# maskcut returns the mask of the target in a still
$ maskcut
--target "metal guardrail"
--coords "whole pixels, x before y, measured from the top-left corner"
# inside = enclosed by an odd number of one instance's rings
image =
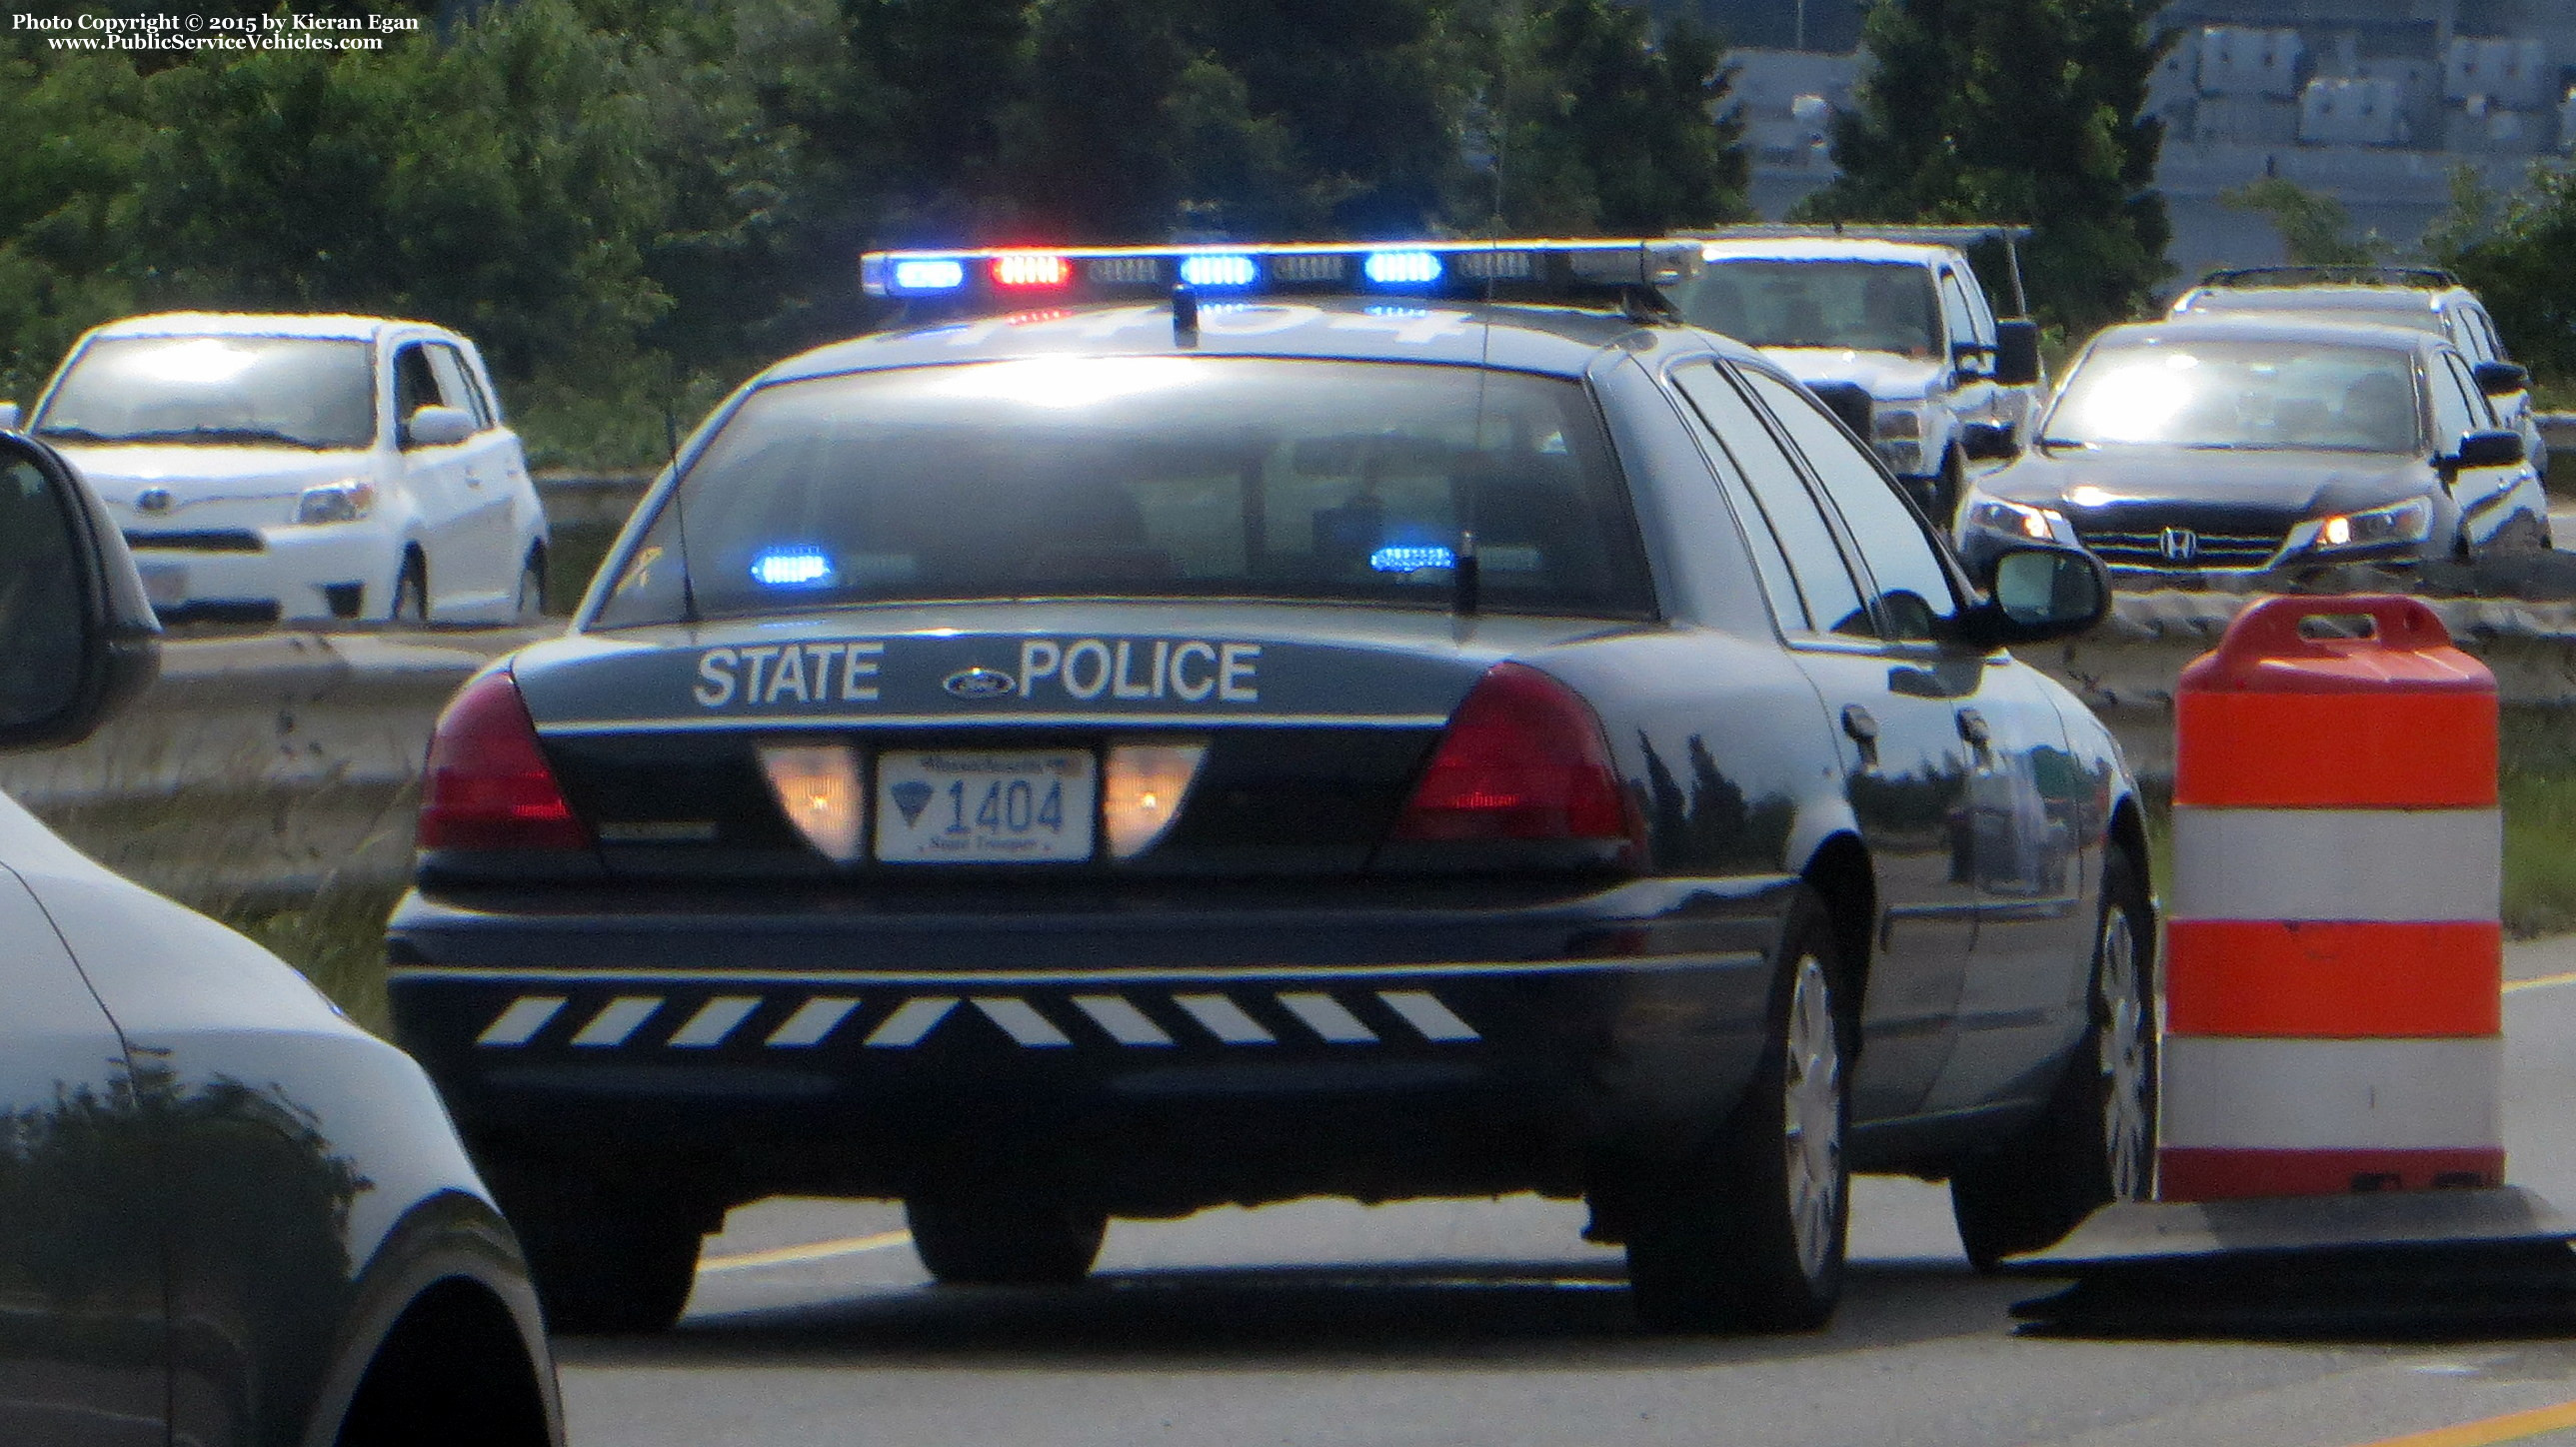
[[[414,793],[430,727],[447,698],[478,667],[546,630],[504,629],[410,633],[295,633],[172,642],[156,687],[92,740],[70,749],[0,758],[0,786],[105,863],[184,899],[292,895],[330,879],[392,882],[409,871]],[[2141,774],[2169,775],[2174,681],[2184,663],[2209,648],[2249,598],[2227,593],[2122,594],[2107,625],[2084,638],[2024,651],[2024,658],[2070,685],[2115,730]],[[2440,599],[2433,604],[2463,646],[2495,669],[2507,704],[2576,706],[2576,604]]]

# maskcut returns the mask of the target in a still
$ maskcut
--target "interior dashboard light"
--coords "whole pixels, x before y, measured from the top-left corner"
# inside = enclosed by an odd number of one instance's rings
[[[763,744],[758,751],[763,773],[780,808],[811,846],[834,862],[846,864],[859,859],[863,838],[863,797],[856,754],[848,745]]]
[[[1380,285],[1421,285],[1437,282],[1443,273],[1443,263],[1434,252],[1419,250],[1371,252],[1364,258],[1362,270],[1368,281]]]
[[[1021,288],[1049,288],[1066,285],[1071,277],[1071,267],[1062,255],[1033,252],[1004,254],[993,259],[991,267],[992,280],[997,286]]]
[[[1118,859],[1134,858],[1157,843],[1176,820],[1208,747],[1204,740],[1115,741],[1108,750],[1103,775],[1102,809],[1111,855]]]
[[[305,490],[299,495],[295,520],[300,526],[354,522],[372,515],[377,493],[370,482],[353,479]]]
[[[766,549],[754,558],[749,571],[753,580],[766,586],[783,588],[828,587],[835,582],[837,574],[830,558],[818,548],[808,547]]]
[[[1244,255],[1202,255],[1187,256],[1180,262],[1179,273],[1183,282],[1193,287],[1220,288],[1250,286],[1257,278],[1257,267],[1252,257]]]

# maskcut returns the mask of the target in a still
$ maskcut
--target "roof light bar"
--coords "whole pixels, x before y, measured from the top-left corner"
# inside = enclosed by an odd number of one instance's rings
[[[1177,283],[1201,290],[1247,294],[1396,292],[1470,299],[1500,294],[1516,300],[1569,300],[1627,288],[1670,285],[1696,274],[1702,264],[1700,243],[1681,239],[1568,240],[1509,239],[1492,241],[1413,241],[1372,243],[1031,249],[1027,247],[867,253],[861,260],[863,288],[872,296],[973,305],[979,297],[1003,307],[1023,304],[1006,297],[1039,290],[1070,292],[1082,297],[1159,296]]]

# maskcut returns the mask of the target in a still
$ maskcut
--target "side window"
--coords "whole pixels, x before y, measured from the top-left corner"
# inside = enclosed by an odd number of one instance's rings
[[[1749,531],[1766,526],[1775,539],[1803,604],[1803,617],[1796,605],[1774,606],[1784,631],[1873,635],[1875,631],[1833,533],[1796,468],[1760,416],[1713,363],[1693,363],[1678,370],[1674,379],[1719,444],[1721,467],[1730,463],[1750,494],[1759,515],[1745,519]],[[1766,551],[1757,538],[1755,550],[1758,561]]]
[[[1919,519],[1860,446],[1822,409],[1789,384],[1762,372],[1747,372],[1751,389],[1783,424],[1849,528],[1878,590],[1877,602],[1889,635],[1901,641],[1929,641],[1938,636],[1941,625],[1955,618],[1958,607],[1949,572]]]
[[[441,402],[441,393],[423,344],[406,344],[397,352],[394,363],[395,418],[398,429],[405,426],[420,407]]]
[[[2484,348],[2484,360],[2506,360],[2507,356],[2500,339],[2493,327],[2491,317],[2481,308],[2474,308],[2469,312],[2474,328],[2482,340]]]
[[[2433,426],[2433,450],[2446,455],[2454,450],[2463,434],[2479,427],[2478,414],[2470,407],[2471,392],[2462,386],[2461,378],[2452,371],[2454,364],[2449,354],[2443,354],[2428,380]]]
[[[1979,337],[1973,314],[1959,279],[1953,271],[1945,269],[1940,274],[1939,293],[1948,344],[1953,346],[1970,342],[1990,342],[1991,338]]]
[[[2451,376],[2453,385],[2464,399],[2472,429],[2493,429],[2499,426],[2491,404],[2476,384],[2474,375],[2466,361],[2457,355],[2446,354],[2443,359]]]
[[[441,401],[466,411],[474,418],[477,431],[488,430],[492,424],[489,410],[462,359],[453,347],[445,344],[432,344],[421,349],[426,353]]]

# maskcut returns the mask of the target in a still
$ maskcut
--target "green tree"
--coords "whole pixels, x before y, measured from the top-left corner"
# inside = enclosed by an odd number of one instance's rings
[[[1684,19],[1657,34],[1647,11],[1615,0],[1547,0],[1533,7],[1502,6],[1493,22],[1487,102],[1500,118],[1501,225],[1522,232],[1649,234],[1743,217],[1747,176],[1740,115],[1727,104],[1729,74],[1721,68],[1722,48],[1711,33]]]
[[[2142,114],[2148,79],[2165,42],[2149,37],[2157,0],[1878,0],[1865,25],[1868,60],[1856,109],[1835,119],[1832,142],[1841,177],[1807,201],[1801,215],[1820,220],[2032,223],[2036,230],[2022,258],[2035,309],[2058,326],[2081,331],[2134,314],[2167,270],[2163,256],[2170,234],[2161,196],[2149,189],[2162,141],[2161,121]]]
[[[2302,187],[2285,177],[2266,177],[2220,192],[2218,201],[2231,209],[2266,215],[2282,240],[2289,263],[2296,265],[2367,265],[2380,260],[2385,249],[2374,234],[2354,239],[2349,212],[2336,198]]]
[[[2464,170],[2454,178],[2452,211],[2426,235],[2425,249],[2431,260],[2454,271],[2463,282],[2479,292],[2513,356],[2546,381],[2562,385],[2576,377],[2576,273],[2567,260],[2576,254],[2576,172],[2535,164],[2522,188],[2500,198]]]

